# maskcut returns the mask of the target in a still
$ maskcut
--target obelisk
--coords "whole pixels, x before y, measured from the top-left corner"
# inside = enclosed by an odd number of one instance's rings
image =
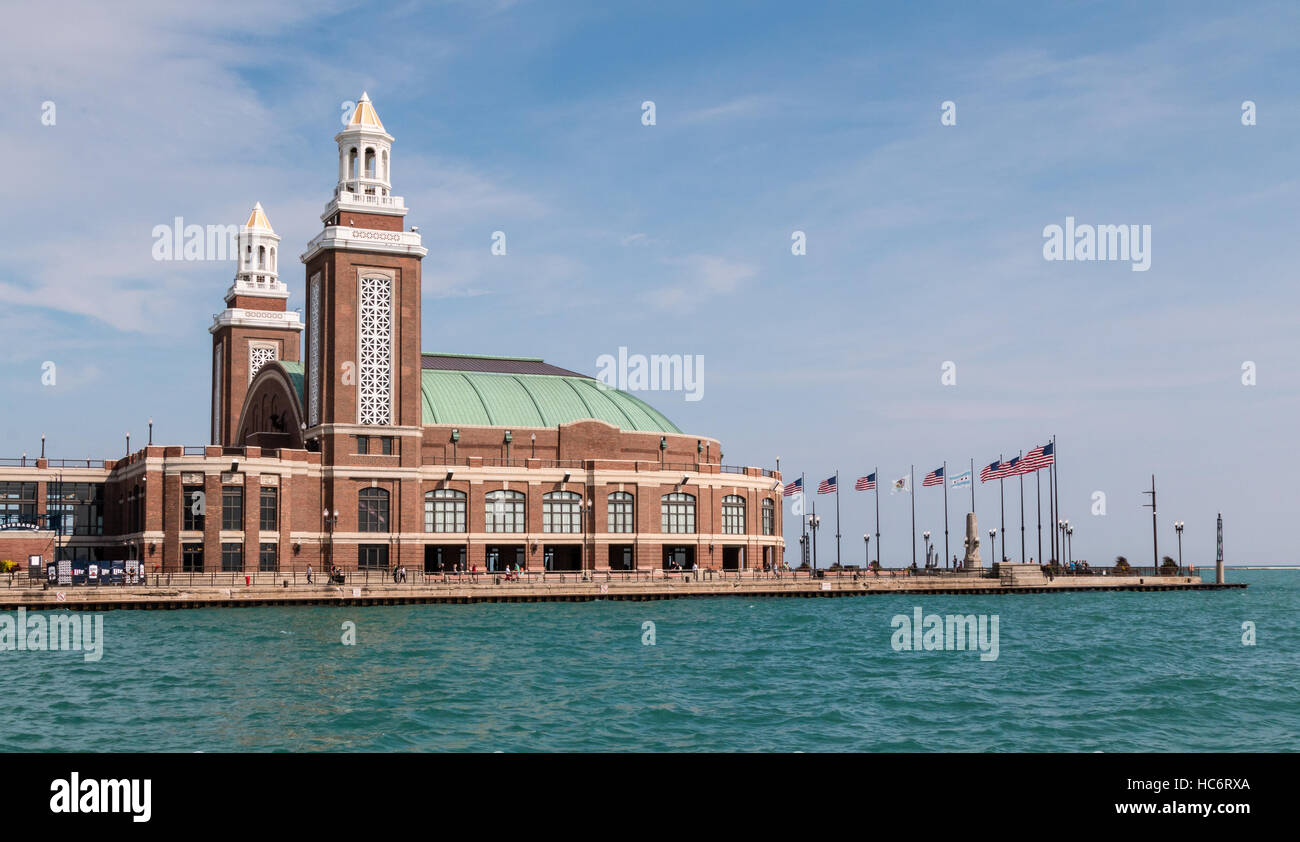
[[[982,562],[978,547],[979,543],[979,532],[975,512],[969,512],[966,517],[965,555],[963,562],[963,568],[969,570],[982,568]]]
[[[1224,574],[1223,539],[1223,522],[1221,513],[1219,513],[1217,520],[1217,540],[1216,563],[1216,584],[1224,584],[1225,579]]]

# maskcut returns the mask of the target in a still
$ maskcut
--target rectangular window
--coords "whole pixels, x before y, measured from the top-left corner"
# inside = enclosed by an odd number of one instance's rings
[[[368,454],[369,450],[369,436],[355,436],[357,449],[356,450],[357,454]]]
[[[724,534],[745,534],[745,511],[743,499],[736,496],[729,496],[724,499],[722,506],[722,525]]]
[[[206,502],[204,488],[200,485],[184,486],[182,503],[183,507],[182,529],[189,531],[202,531],[204,527]]]
[[[243,572],[243,544],[239,543],[222,543],[222,572]]]
[[[577,494],[560,493],[544,495],[543,506],[543,533],[581,533],[581,499]]]
[[[222,486],[222,529],[236,531],[243,529],[243,486]]]
[[[16,482],[0,482],[0,524],[12,523],[35,524],[36,520],[37,483]]]
[[[367,545],[358,546],[358,568],[363,569],[386,569],[388,565],[388,544]]]
[[[695,505],[695,498],[691,495],[679,493],[665,495],[661,503],[662,527],[662,532],[667,533],[691,534],[696,532]]]
[[[526,532],[525,497],[522,493],[510,491],[497,491],[485,494],[485,531],[490,533],[495,532]]]
[[[624,493],[616,493],[610,495],[608,503],[608,531],[612,533],[630,533],[634,531],[633,499],[632,494]]]
[[[437,490],[426,495],[425,510],[425,532],[447,532],[462,533],[466,531],[466,496],[462,492],[447,490]]]
[[[261,543],[259,549],[259,572],[278,572],[278,543]]]
[[[54,481],[47,484],[47,511],[50,529],[61,530],[64,535],[103,535],[103,517],[104,483],[62,483]]]
[[[774,504],[769,500],[765,500],[763,504],[762,515],[762,525],[763,535],[770,536],[774,534]]]
[[[383,455],[394,455],[394,437],[380,437],[380,453]]]
[[[199,573],[203,572],[204,566],[204,545],[200,543],[191,543],[182,545],[182,571],[189,573]]]
[[[260,500],[260,530],[273,532],[278,529],[278,488],[262,486]]]

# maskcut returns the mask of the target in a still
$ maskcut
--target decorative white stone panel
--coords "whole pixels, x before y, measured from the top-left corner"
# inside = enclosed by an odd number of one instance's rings
[[[308,364],[308,425],[314,427],[320,423],[321,362],[322,324],[322,300],[320,274],[316,274],[310,280],[309,317],[310,326],[309,335]]]
[[[222,347],[223,343],[218,342],[214,353],[214,371],[212,401],[212,444],[222,444],[221,413]]]
[[[249,371],[248,378],[250,383],[265,364],[278,359],[278,347],[272,344],[249,342],[248,365]]]
[[[358,394],[359,423],[365,425],[387,425],[392,423],[392,351],[393,329],[392,281],[388,276],[362,276],[360,282],[358,343],[359,347]]]

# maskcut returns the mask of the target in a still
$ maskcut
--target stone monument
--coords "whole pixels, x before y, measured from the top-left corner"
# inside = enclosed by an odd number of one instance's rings
[[[969,512],[966,517],[965,555],[963,562],[963,568],[969,570],[982,568],[982,563],[978,547],[979,543],[979,532],[975,512]]]

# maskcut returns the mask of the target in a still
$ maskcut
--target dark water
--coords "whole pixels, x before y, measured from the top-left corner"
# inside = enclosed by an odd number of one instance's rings
[[[106,613],[104,659],[88,664],[79,653],[0,652],[6,714],[0,721],[0,749],[8,751],[452,750],[1029,751],[1236,751],[1300,749],[1300,572],[1230,572],[1230,580],[1251,583],[1247,591],[996,596],[879,596],[833,599],[729,599],[620,603],[334,608],[308,607]],[[896,652],[891,645],[892,616],[923,612],[999,615],[999,658],[983,662],[975,652]],[[340,644],[345,620],[356,622],[357,645]],[[1257,646],[1242,645],[1244,621],[1257,624]],[[642,645],[645,621],[655,623],[656,645]]]

